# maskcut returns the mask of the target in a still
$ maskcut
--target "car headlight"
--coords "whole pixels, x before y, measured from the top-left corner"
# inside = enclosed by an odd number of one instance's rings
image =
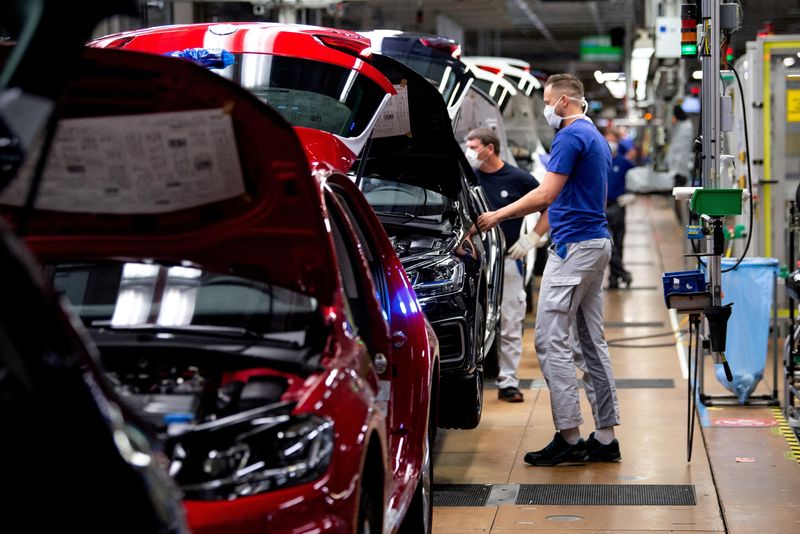
[[[317,479],[327,471],[333,451],[333,422],[329,418],[307,414],[260,417],[218,429],[213,432],[189,432],[178,437],[173,445],[170,472],[188,499],[209,500],[223,500],[256,494]]]
[[[442,260],[416,268],[409,275],[418,298],[424,298],[453,293],[461,291],[464,284],[464,264],[459,258],[449,257]]]

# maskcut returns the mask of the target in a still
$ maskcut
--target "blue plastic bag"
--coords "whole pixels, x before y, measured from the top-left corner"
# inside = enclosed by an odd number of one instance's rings
[[[224,49],[218,48],[186,48],[188,49],[179,50],[163,54],[166,56],[180,58],[190,60],[204,67],[212,69],[223,69],[235,63],[235,59],[232,53]]]
[[[717,380],[736,396],[741,404],[745,403],[763,377],[767,358],[770,322],[775,280],[778,270],[778,260],[774,258],[745,258],[738,268],[722,275],[723,305],[734,301],[732,314],[728,323],[725,355],[733,375],[733,382],[728,382],[721,365],[717,366],[716,372]],[[723,270],[736,264],[736,259],[722,259]]]

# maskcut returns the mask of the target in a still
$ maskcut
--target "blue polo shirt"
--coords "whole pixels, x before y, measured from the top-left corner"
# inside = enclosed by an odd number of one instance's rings
[[[505,163],[496,173],[486,173],[476,169],[475,173],[483,189],[490,207],[493,211],[499,209],[519,199],[532,190],[539,186],[539,183],[529,172]],[[521,218],[504,220],[500,225],[505,237],[507,248],[511,247],[519,238],[522,222]]]
[[[610,238],[605,211],[608,179],[611,168],[611,153],[607,142],[591,121],[579,119],[556,132],[551,149],[551,158],[547,167],[550,172],[567,175],[568,178],[560,194],[548,209],[552,241],[557,244],[573,243],[598,238]]]
[[[621,154],[619,154],[612,159],[612,164],[611,171],[608,178],[608,186],[607,201],[612,202],[616,201],[618,197],[624,194],[626,190],[626,175],[628,171],[636,165]]]

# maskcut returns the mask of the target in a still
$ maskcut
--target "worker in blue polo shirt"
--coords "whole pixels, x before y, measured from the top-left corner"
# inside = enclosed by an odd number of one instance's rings
[[[541,234],[550,222],[552,244],[541,283],[536,321],[536,347],[542,371],[549,388],[553,420],[557,431],[551,443],[539,451],[526,453],[524,460],[528,464],[546,466],[569,462],[599,461],[614,462],[622,460],[614,429],[619,423],[619,406],[608,350],[603,331],[603,277],[611,255],[611,242],[605,214],[607,180],[611,167],[611,155],[608,144],[585,114],[586,103],[581,81],[569,74],[549,76],[544,89],[545,117],[550,125],[558,130],[553,140],[548,170],[540,186],[517,201],[496,211],[483,213],[476,222],[479,229],[485,231],[508,219],[547,209],[548,217],[542,217],[534,231]],[[579,428],[582,422],[575,366],[582,370],[586,393],[593,410],[595,430],[586,441],[581,436]]]
[[[520,390],[517,374],[522,353],[522,338],[527,296],[524,287],[523,265],[522,260],[531,250],[542,243],[539,235],[531,234],[520,235],[521,219],[503,221],[500,225],[504,235],[507,249],[504,264],[504,273],[500,322],[500,335],[497,354],[499,372],[496,382],[499,400],[513,403],[523,402],[524,396]],[[498,209],[519,199],[540,185],[529,172],[504,162],[500,157],[500,144],[497,134],[490,128],[478,128],[469,132],[466,138],[466,156],[477,176],[492,209]]]
[[[623,138],[614,130],[607,130],[605,136],[612,154],[612,166],[608,178],[606,214],[612,239],[612,253],[609,268],[609,289],[619,289],[620,280],[628,288],[632,282],[632,274],[623,267],[623,248],[625,233],[625,221],[626,211],[625,206],[630,202],[632,195],[626,193],[626,177],[628,170],[636,166],[626,155],[633,150],[632,142]]]

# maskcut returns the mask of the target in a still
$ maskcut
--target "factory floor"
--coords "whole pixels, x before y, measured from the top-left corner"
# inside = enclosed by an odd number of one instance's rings
[[[682,232],[667,197],[641,195],[628,209],[625,266],[633,275],[632,288],[605,292],[605,327],[618,388],[622,422],[617,431],[624,460],[619,463],[548,467],[530,467],[523,462],[525,452],[542,448],[554,437],[548,393],[537,360],[533,343],[535,311],[526,318],[523,359],[520,370],[525,401],[516,405],[499,401],[490,383],[485,390],[483,419],[476,430],[440,430],[435,447],[433,534],[460,534],[530,532],[670,532],[800,533],[800,447],[777,408],[762,406],[708,406],[700,406],[694,424],[694,440],[691,460],[687,462],[687,370],[685,339],[677,344],[670,332],[687,328],[682,316],[670,316],[664,305],[661,273],[684,269]],[[717,383],[711,358],[705,358],[704,393],[720,400],[728,392]],[[770,361],[755,395],[771,396],[775,387]],[[582,394],[582,406],[587,423],[581,429],[585,438],[593,429],[589,406]],[[632,340],[628,339],[665,333],[669,335]]]

